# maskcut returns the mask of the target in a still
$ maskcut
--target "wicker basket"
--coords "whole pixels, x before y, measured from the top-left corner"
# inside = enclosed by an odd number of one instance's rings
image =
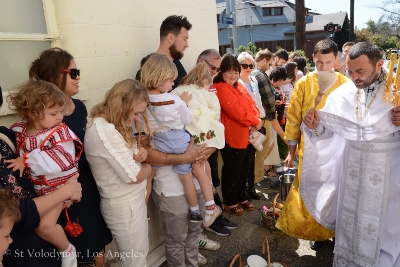
[[[285,267],[289,267],[291,266],[287,263],[282,261],[274,261],[271,265],[271,261],[270,252],[268,240],[266,236],[264,236],[262,243],[262,252],[261,257],[262,257],[267,261],[267,265],[268,267],[272,267],[277,265],[279,264]],[[240,254],[237,254],[232,260],[229,266],[230,267],[250,267],[244,262],[243,262],[241,257]]]
[[[279,195],[279,193],[274,197],[273,202],[273,212],[272,216],[268,215],[267,215],[262,211],[264,210],[260,210],[262,217],[262,222],[264,226],[270,229],[276,229],[275,226],[276,221],[275,214],[275,206],[277,202],[276,202]]]
[[[268,239],[265,235],[263,240],[262,247],[262,257],[267,260],[268,265],[266,266],[271,267],[270,251],[269,246]],[[272,264],[273,266],[277,264],[279,264],[285,267],[289,267],[291,266],[287,263],[283,261],[274,261]]]
[[[240,267],[247,267],[247,264],[243,262],[241,257],[240,254],[237,254],[232,260],[229,266],[230,267],[234,267],[236,262],[239,263],[235,266]]]

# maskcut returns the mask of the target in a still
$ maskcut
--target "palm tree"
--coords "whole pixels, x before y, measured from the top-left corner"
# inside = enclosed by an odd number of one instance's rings
[[[306,49],[306,43],[305,22],[305,1],[303,0],[296,0],[295,7],[296,18],[295,27],[296,45],[296,49],[305,51]]]

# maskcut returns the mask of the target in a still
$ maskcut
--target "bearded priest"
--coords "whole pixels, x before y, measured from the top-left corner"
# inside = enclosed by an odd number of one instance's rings
[[[341,86],[329,95],[323,108],[318,111],[311,109],[304,118],[302,127],[304,134],[304,154],[300,190],[302,198],[308,210],[319,223],[327,228],[335,231],[334,266],[400,266],[400,176],[400,129],[393,124],[399,119],[398,107],[394,109],[389,96],[399,89],[392,85],[392,73],[383,67],[383,63],[379,48],[368,42],[361,42],[354,45],[350,50],[346,60],[350,81]]]

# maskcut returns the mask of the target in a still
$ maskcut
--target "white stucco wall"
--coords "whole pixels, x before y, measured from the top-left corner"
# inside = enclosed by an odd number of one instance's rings
[[[68,51],[73,55],[78,66],[81,70],[80,91],[78,98],[83,99],[89,112],[92,106],[102,100],[104,93],[118,81],[129,78],[134,78],[139,67],[141,58],[148,54],[157,50],[159,43],[159,28],[163,20],[170,15],[185,15],[193,26],[189,34],[189,45],[181,61],[188,72],[193,67],[200,52],[209,48],[218,49],[218,33],[215,12],[215,0],[189,1],[183,0],[55,0],[50,4],[54,10],[56,23],[61,39],[53,42],[53,46],[58,46]],[[164,251],[162,246],[163,240],[162,224],[152,202],[149,202],[149,214],[151,218],[149,224],[150,256],[148,266],[157,266]],[[8,126],[19,119],[16,115],[0,116],[0,124]],[[8,105],[5,101],[3,109]],[[3,110],[3,114],[10,112]]]
[[[193,26],[189,34],[189,44],[182,62],[187,71],[194,65],[199,53],[205,49],[212,48],[218,49],[218,33],[215,12],[215,0],[190,1],[181,0],[55,0],[54,6],[58,28],[61,39],[53,44],[67,50],[74,56],[78,67],[82,70],[80,83],[81,91],[79,98],[83,99],[89,111],[91,107],[100,101],[107,90],[118,81],[128,78],[134,78],[139,67],[141,58],[148,54],[157,50],[159,42],[159,28],[162,21],[169,15],[185,15]],[[0,116],[3,125],[9,125],[19,118],[12,115]]]

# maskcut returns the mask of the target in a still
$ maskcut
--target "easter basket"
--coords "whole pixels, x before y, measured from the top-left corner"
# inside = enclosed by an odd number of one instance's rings
[[[283,204],[277,203],[277,199],[279,195],[279,192],[274,198],[273,200],[272,207],[266,210],[264,206],[263,209],[260,210],[262,216],[261,218],[263,226],[270,229],[276,229],[275,226],[277,219],[279,218],[281,209],[277,208]]]
[[[271,259],[269,246],[268,239],[265,235],[262,242],[262,247],[261,256],[255,255],[250,255],[247,259],[247,263],[243,261],[240,255],[240,254],[235,255],[230,264],[229,267],[289,267],[291,266],[287,263],[283,261],[275,261],[271,263]]]

